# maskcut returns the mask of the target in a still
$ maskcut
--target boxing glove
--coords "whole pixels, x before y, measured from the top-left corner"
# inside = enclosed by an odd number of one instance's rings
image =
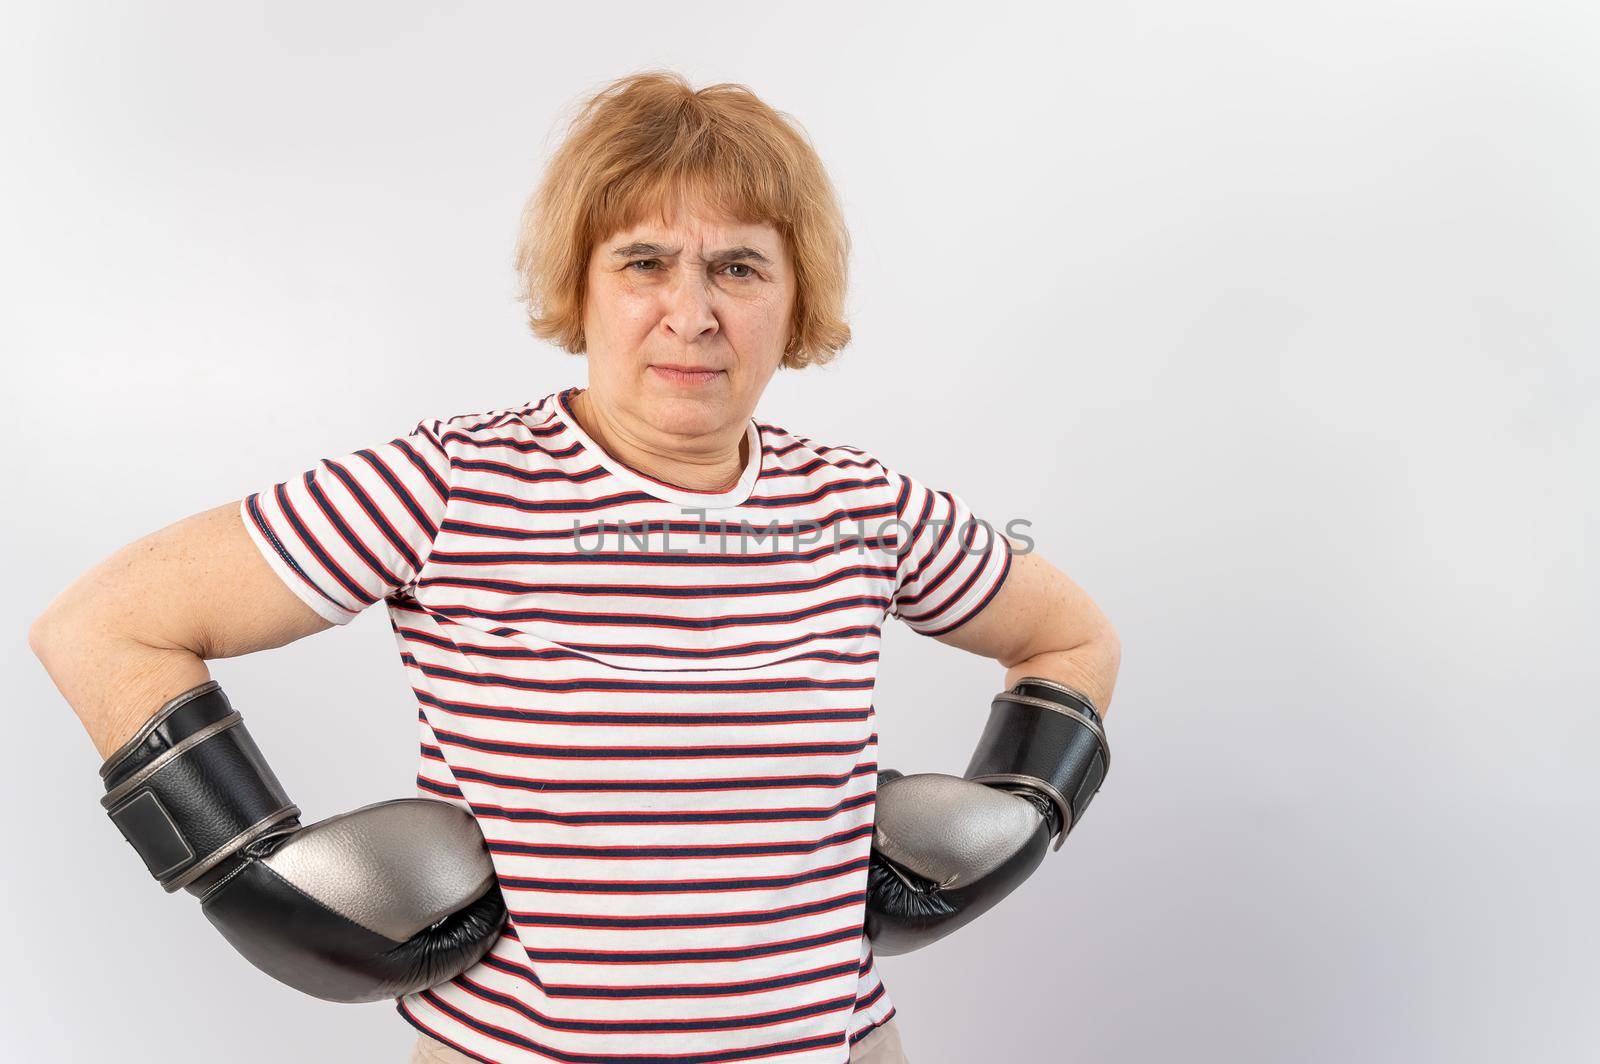
[[[1027,677],[992,700],[989,720],[963,778],[933,772],[906,776],[892,769],[880,772],[868,881],[865,929],[876,954],[895,955],[921,948],[968,924],[1008,895],[1038,867],[1053,838],[1057,849],[1083,815],[1109,768],[1109,750],[1099,715],[1087,698],[1061,684]]]
[[[482,958],[496,938],[507,914],[481,832],[469,812],[446,802],[413,798],[382,802],[302,827],[299,814],[216,681],[208,681],[170,700],[102,766],[103,807],[167,892],[182,889],[198,897],[204,913],[239,953],[264,972],[298,990],[334,1002],[365,1002],[397,997],[447,981]]]

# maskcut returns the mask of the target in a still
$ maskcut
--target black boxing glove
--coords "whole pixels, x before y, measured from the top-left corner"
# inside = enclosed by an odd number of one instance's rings
[[[341,1003],[396,998],[446,981],[477,962],[490,949],[507,915],[482,836],[471,814],[446,802],[412,798],[377,803],[306,827],[218,684],[211,680],[173,698],[102,765],[103,807],[167,892],[183,889],[200,898],[204,914],[246,959],[276,979],[313,996]]]
[[[1109,750],[1098,713],[1086,697],[1054,681],[1027,677],[993,699],[988,723],[962,779],[934,772],[905,776],[894,770],[880,771],[873,846],[868,872],[866,932],[876,953],[891,956],[921,948],[966,925],[1010,893],[1038,867],[1053,838],[1058,849],[1101,785],[1109,764]]]

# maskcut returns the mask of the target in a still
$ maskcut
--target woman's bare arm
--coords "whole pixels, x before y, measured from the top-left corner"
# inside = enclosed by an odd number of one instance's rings
[[[1087,696],[1103,716],[1109,705],[1120,662],[1120,641],[1110,623],[1084,591],[1041,556],[1031,553],[1014,555],[1005,583],[987,606],[969,621],[937,638],[946,643],[996,660],[1008,668],[1004,684],[1007,689],[1027,675],[1063,683]]]
[[[287,588],[262,557],[243,526],[237,500],[184,519],[122,548],[69,585],[30,626],[29,645],[76,714],[103,758],[113,752],[170,698],[211,678],[205,660],[232,657],[281,646],[333,626]]]

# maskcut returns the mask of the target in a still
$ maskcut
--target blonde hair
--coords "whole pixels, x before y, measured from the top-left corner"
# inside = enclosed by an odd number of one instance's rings
[[[851,339],[843,315],[850,241],[832,184],[803,129],[791,117],[773,110],[744,85],[721,83],[696,91],[676,72],[648,71],[620,78],[586,100],[524,209],[515,258],[521,302],[527,307],[531,332],[574,353],[584,352],[583,313],[588,262],[595,242],[649,218],[666,217],[686,202],[702,205],[745,223],[771,225],[785,239],[798,283],[792,314],[792,337],[781,364],[792,369],[829,362]]]

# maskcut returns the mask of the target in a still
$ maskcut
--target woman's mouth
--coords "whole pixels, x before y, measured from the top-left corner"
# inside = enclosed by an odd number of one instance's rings
[[[703,385],[711,382],[721,375],[723,371],[700,369],[671,365],[652,364],[650,368],[652,372],[664,379],[674,383],[686,385]]]

